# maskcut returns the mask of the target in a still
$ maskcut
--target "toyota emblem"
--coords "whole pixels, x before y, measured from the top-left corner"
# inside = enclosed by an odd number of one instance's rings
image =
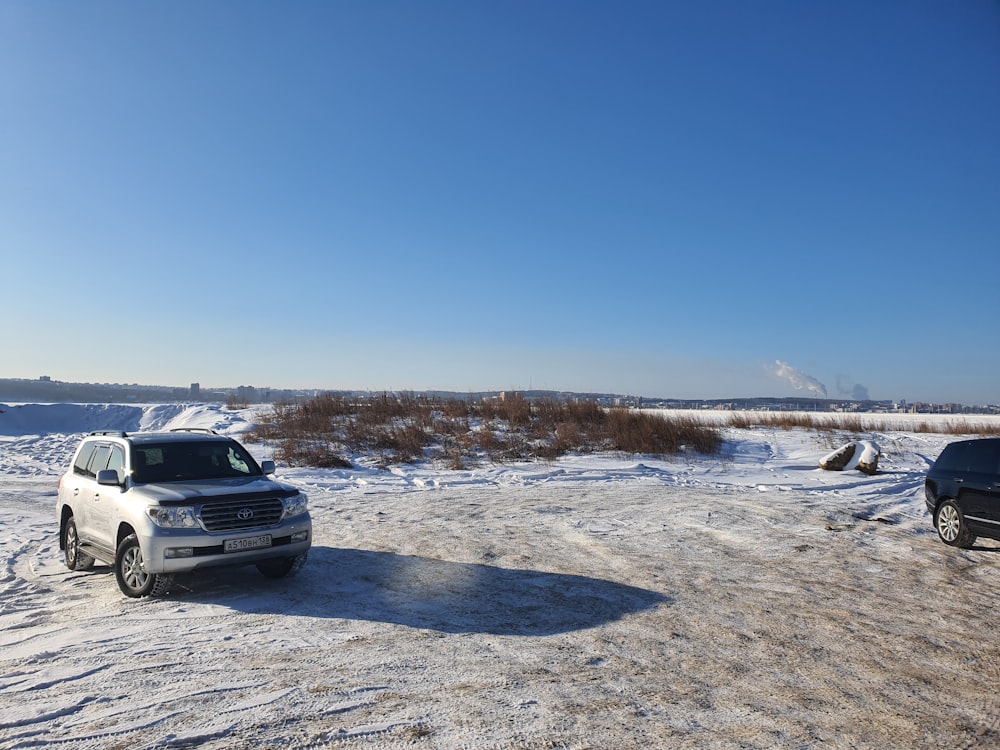
[[[244,507],[239,510],[237,514],[238,519],[244,521],[252,519],[254,514],[251,508]]]

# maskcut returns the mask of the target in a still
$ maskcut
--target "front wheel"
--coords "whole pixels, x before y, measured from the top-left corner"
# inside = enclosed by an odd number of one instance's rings
[[[121,590],[125,595],[134,598],[149,596],[159,596],[167,593],[173,580],[173,575],[152,574],[145,571],[143,563],[143,556],[136,534],[133,533],[122,539],[116,551],[115,566],[116,579]]]
[[[291,557],[270,559],[257,562],[256,566],[260,573],[269,578],[281,578],[293,575],[299,571],[306,561],[308,552],[303,552],[299,554]]]
[[[952,500],[947,500],[938,508],[935,523],[940,539],[949,545],[964,548],[971,547],[976,540],[976,535],[969,529],[962,512],[958,505]]]
[[[95,558],[81,551],[79,536],[74,517],[70,516],[66,521],[63,530],[64,563],[69,570],[89,570],[94,566]]]

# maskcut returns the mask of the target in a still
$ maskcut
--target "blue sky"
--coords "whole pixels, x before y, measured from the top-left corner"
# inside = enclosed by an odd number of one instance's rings
[[[743,2],[515,2],[64,2],[1,0],[0,5],[0,239],[2,254],[0,376],[177,385],[484,390],[529,387],[690,398],[798,395],[790,370],[823,384],[831,398],[864,389],[872,398],[1000,403],[1000,6],[986,0],[963,2]]]

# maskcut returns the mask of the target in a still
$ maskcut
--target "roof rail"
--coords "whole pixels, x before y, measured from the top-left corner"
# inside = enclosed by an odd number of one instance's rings
[[[120,430],[105,430],[101,431],[93,431],[88,434],[91,436],[106,436],[127,437],[127,432]]]
[[[219,433],[212,429],[208,428],[188,427],[183,428],[173,428],[168,431],[173,432],[188,432],[203,433],[215,435],[218,435]]]

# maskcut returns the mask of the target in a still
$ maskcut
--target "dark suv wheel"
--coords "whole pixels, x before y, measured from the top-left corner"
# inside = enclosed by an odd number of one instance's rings
[[[935,526],[941,540],[952,546],[964,548],[971,547],[976,540],[975,534],[970,531],[966,523],[964,515],[958,505],[952,500],[945,500],[938,508],[935,519]]]

